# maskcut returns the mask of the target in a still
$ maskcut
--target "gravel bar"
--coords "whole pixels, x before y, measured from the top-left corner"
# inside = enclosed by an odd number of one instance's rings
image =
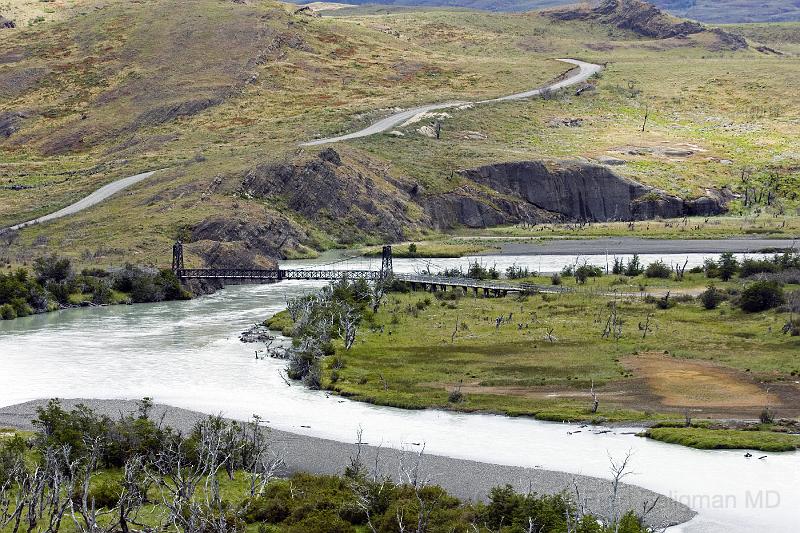
[[[739,253],[757,253],[767,250],[800,248],[800,241],[789,239],[752,239],[744,238],[722,239],[647,239],[628,237],[613,238],[581,239],[545,239],[520,242],[510,239],[501,243],[500,255],[574,255],[633,254],[669,254],[698,253],[717,254],[726,252]]]

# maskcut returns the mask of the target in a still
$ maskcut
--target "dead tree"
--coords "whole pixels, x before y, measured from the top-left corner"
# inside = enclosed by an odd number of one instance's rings
[[[641,132],[644,133],[646,129],[647,122],[649,117],[649,106],[645,105],[645,111],[643,123],[641,128]]]
[[[618,341],[622,335],[623,320],[619,317],[617,309],[616,300],[611,303],[611,312],[607,320],[602,334],[602,338],[613,338]]]
[[[338,329],[338,334],[344,343],[345,350],[350,350],[356,339],[357,331],[361,316],[359,312],[346,302],[342,302],[339,306],[337,323]]]
[[[653,313],[648,313],[645,323],[643,325],[640,321],[639,325],[639,329],[643,332],[642,334],[642,338],[645,339],[647,335],[651,331],[650,324],[651,318],[653,317]]]
[[[632,454],[629,450],[621,460],[616,460],[609,455],[610,464],[610,468],[612,476],[611,484],[612,494],[609,519],[615,533],[619,533],[620,524],[623,513],[619,506],[619,496],[622,480],[628,476],[634,474],[629,469],[629,464]]]
[[[424,476],[422,471],[425,446],[423,445],[419,452],[415,454],[413,460],[410,465],[405,464],[403,452],[399,458],[398,473],[399,483],[408,485],[413,489],[417,504],[417,516],[411,518],[406,523],[405,508],[398,508],[396,515],[398,530],[402,533],[424,533],[428,530],[431,514],[438,502],[438,498],[432,501],[424,497],[424,490],[431,480]]]
[[[598,410],[599,404],[599,400],[594,387],[594,382],[592,378],[591,385],[591,389],[590,391],[592,399],[592,407],[591,412],[592,414],[596,414]]]
[[[688,264],[688,257],[681,268],[676,262],[675,267],[676,281],[683,281],[685,276],[685,271]]]

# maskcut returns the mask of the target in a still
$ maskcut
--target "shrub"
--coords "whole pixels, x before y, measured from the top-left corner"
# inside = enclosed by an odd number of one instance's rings
[[[562,279],[560,274],[558,273],[554,273],[551,277],[551,284],[555,286],[558,286],[562,284]]]
[[[111,289],[106,283],[101,282],[96,285],[92,293],[92,303],[96,305],[104,305],[113,303],[114,297],[113,291]]]
[[[33,263],[33,269],[39,283],[44,283],[48,281],[63,282],[72,276],[71,263],[69,259],[58,257],[60,256],[52,255],[48,257],[37,258]]]
[[[515,264],[506,268],[506,277],[509,279],[521,279],[530,277],[534,274],[526,267],[522,267]]]
[[[718,268],[717,268],[719,277],[724,281],[728,281],[738,272],[739,268],[738,262],[731,252],[728,252],[721,254],[718,264]]]
[[[703,266],[703,270],[707,278],[719,278],[719,267],[716,261],[712,259],[705,259]]]
[[[699,296],[699,299],[705,309],[710,310],[715,309],[727,298],[713,285],[709,285],[705,291]]]
[[[739,307],[746,312],[759,312],[775,308],[784,303],[785,299],[783,290],[777,282],[771,281],[757,281],[747,286],[742,292],[739,298]]]
[[[68,304],[71,291],[69,285],[63,281],[62,282],[51,280],[46,282],[45,288],[59,304]]]
[[[634,254],[630,261],[628,263],[623,274],[627,276],[632,277],[642,274],[643,270],[638,254]]]
[[[676,305],[676,302],[671,298],[668,292],[664,297],[657,299],[655,302],[657,308],[662,310],[666,310],[672,308]]]
[[[574,274],[577,282],[581,284],[585,283],[589,277],[602,277],[604,273],[601,267],[585,264],[577,268],[576,267]]]
[[[657,261],[648,265],[644,273],[645,277],[650,278],[669,279],[672,273],[672,269],[662,261]]]
[[[469,278],[482,280],[489,279],[500,279],[500,273],[494,265],[488,268],[485,267],[476,260],[470,263],[466,276]]]
[[[753,259],[744,259],[741,264],[740,271],[740,277],[744,278],[752,276],[756,274],[765,273],[773,273],[779,271],[780,267],[771,261],[766,259],[761,260]]]
[[[124,489],[117,479],[102,479],[101,481],[90,488],[89,497],[90,501],[94,501],[95,507],[111,508],[115,507],[121,498]]]
[[[0,308],[0,318],[4,320],[12,320],[17,318],[17,314],[15,308],[10,304],[3,304]]]

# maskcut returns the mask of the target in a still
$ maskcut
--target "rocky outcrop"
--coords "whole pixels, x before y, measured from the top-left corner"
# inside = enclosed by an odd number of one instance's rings
[[[19,112],[0,112],[0,138],[7,138],[18,131],[20,129],[23,119],[28,117],[25,113]]]
[[[369,163],[352,159],[345,163],[334,149],[327,148],[313,158],[286,164],[258,166],[248,173],[242,182],[240,194],[279,203],[331,235],[337,235],[343,244],[357,241],[366,236],[377,236],[389,240],[403,240],[405,229],[415,224],[408,212],[410,193],[391,181],[390,177],[378,169],[369,167]]]
[[[0,30],[3,29],[11,29],[16,27],[16,24],[11,20],[6,18],[1,15],[0,16]]]
[[[720,29],[709,30],[706,26],[698,22],[677,18],[663,11],[654,5],[643,0],[604,0],[595,7],[584,5],[555,9],[547,12],[552,19],[563,21],[576,20],[593,21],[614,26],[621,29],[628,30],[645,37],[656,39],[678,38],[709,31],[717,36],[717,49],[735,50],[748,47],[746,41],[739,36]]]
[[[253,217],[239,216],[231,218],[220,215],[208,218],[193,228],[191,234],[191,243],[186,245],[187,250],[202,258],[206,266],[222,268],[228,267],[267,268],[273,266],[274,262],[264,258],[285,258],[285,250],[298,247],[309,240],[307,234],[298,226],[287,219],[276,216],[259,219]]]
[[[386,166],[345,148],[342,153],[329,147],[314,155],[300,155],[295,160],[280,164],[263,164],[252,169],[226,191],[238,197],[260,200],[264,208],[217,214],[192,227],[186,250],[209,266],[270,268],[274,258],[284,258],[309,249],[328,247],[333,242],[347,244],[378,239],[388,242],[396,242],[429,229],[446,230],[460,227],[483,228],[506,224],[569,221],[589,221],[636,220],[722,213],[730,198],[725,192],[709,191],[701,198],[685,200],[615,174],[608,166],[578,162],[554,162],[530,161],[499,163],[460,171],[437,190],[427,190],[413,179],[393,177]]]
[[[494,190],[508,197],[522,199],[540,212],[545,212],[564,220],[594,221],[633,220],[680,217],[686,215],[713,215],[725,212],[725,200],[720,194],[687,201],[620,176],[603,166],[580,163],[560,164],[528,161],[496,164],[462,171],[464,177]]]
[[[597,7],[593,8],[585,6],[571,7],[551,11],[550,16],[557,20],[590,20],[612,25],[619,28],[632,31],[643,36],[659,39],[663,39],[699,33],[706,29],[702,24],[691,21],[678,19],[662,11],[652,4],[641,0],[603,0]]]

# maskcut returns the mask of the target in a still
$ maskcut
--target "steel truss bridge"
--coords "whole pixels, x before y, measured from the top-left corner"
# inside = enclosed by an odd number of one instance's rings
[[[495,280],[479,280],[468,278],[406,273],[394,273],[392,266],[392,246],[383,246],[380,270],[311,269],[263,269],[215,268],[187,269],[184,265],[182,242],[177,242],[173,247],[172,270],[181,281],[196,280],[216,280],[234,282],[272,283],[289,280],[321,280],[334,281],[344,279],[374,281],[387,281],[392,279],[408,283],[413,290],[445,291],[449,288],[459,287],[466,291],[472,290],[477,296],[481,291],[484,296],[504,296],[510,293],[535,292],[570,292],[565,287],[543,286],[523,283],[517,284]]]

